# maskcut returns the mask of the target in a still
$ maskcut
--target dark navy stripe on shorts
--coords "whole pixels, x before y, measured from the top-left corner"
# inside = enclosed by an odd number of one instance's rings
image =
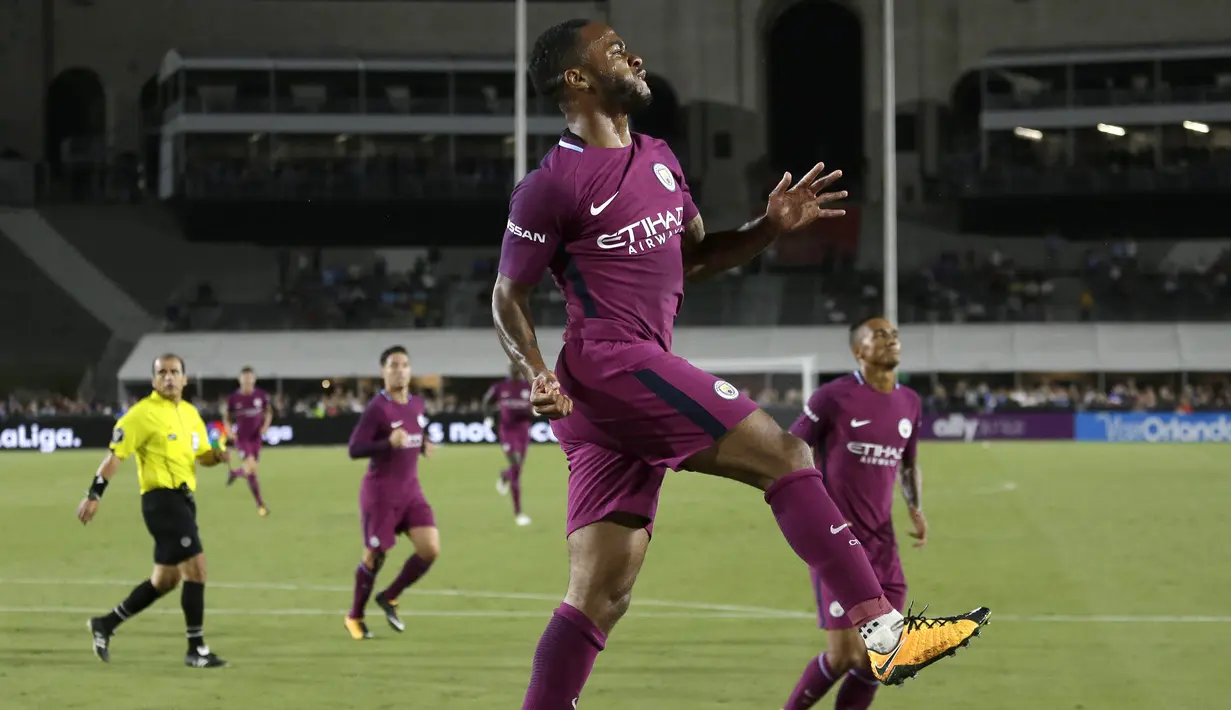
[[[634,373],[636,378],[653,393],[696,425],[712,438],[716,440],[724,436],[728,430],[724,424],[694,399],[665,380],[653,370],[643,369]]]

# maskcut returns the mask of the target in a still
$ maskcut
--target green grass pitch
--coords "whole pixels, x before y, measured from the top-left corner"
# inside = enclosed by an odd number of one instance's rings
[[[84,620],[113,606],[149,571],[152,544],[141,524],[133,463],[125,464],[93,525],[83,529],[72,515],[102,452],[0,455],[0,706],[5,710],[331,708],[458,710],[519,707],[535,642],[567,583],[563,527],[566,475],[561,452],[547,445],[531,449],[523,487],[532,527],[514,527],[509,502],[493,489],[504,458],[495,447],[454,447],[423,464],[423,480],[442,529],[442,558],[403,603],[409,630],[399,637],[373,616],[374,641],[353,643],[341,623],[361,545],[356,496],[363,463],[349,461],[341,449],[267,449],[261,478],[272,516],[259,519],[243,482],[224,488],[225,471],[203,469],[198,494],[202,534],[210,563],[205,637],[233,667],[211,673],[182,667],[183,625],[177,593],[124,627],[114,640],[111,666],[94,659]],[[1222,527],[1231,497],[1231,448],[1221,445],[925,444],[925,500],[932,528],[930,545],[916,552],[898,521],[912,600],[940,614],[988,605],[994,622],[970,648],[930,669],[904,688],[882,688],[874,707],[892,710],[1209,709],[1227,706],[1231,679],[1220,645],[1231,635],[1231,561]],[[672,473],[663,492],[655,538],[629,612],[601,656],[579,706],[585,710],[780,709],[804,665],[822,646],[806,571],[787,548],[759,494],[731,482]],[[410,548],[402,539],[389,564],[398,566]]]

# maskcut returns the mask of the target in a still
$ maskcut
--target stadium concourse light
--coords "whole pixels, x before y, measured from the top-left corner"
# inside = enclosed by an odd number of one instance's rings
[[[884,223],[883,266],[884,274],[883,297],[883,315],[892,323],[898,323],[897,217],[896,120],[895,16],[894,0],[882,0],[883,31],[884,37],[883,58],[884,84],[883,111],[883,149],[884,155],[883,178],[883,209]]]
[[[519,183],[526,175],[528,129],[527,118],[527,76],[528,72],[527,23],[527,0],[515,0],[515,96],[514,129],[514,184]]]

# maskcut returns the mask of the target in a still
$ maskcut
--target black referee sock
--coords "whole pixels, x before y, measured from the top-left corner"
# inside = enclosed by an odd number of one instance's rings
[[[139,613],[157,601],[162,595],[153,585],[151,581],[147,579],[133,589],[128,597],[103,618],[103,622],[109,629],[113,630],[123,622]]]
[[[204,597],[205,589],[204,583],[199,582],[185,581],[183,584],[181,601],[186,625],[186,633],[189,653],[195,653],[197,648],[206,645],[203,635],[203,622],[205,603]]]

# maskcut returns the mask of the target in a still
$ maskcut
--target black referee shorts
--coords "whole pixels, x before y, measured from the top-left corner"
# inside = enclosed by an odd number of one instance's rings
[[[142,495],[142,511],[145,524],[154,541],[154,562],[160,565],[177,565],[203,552],[196,521],[196,505],[192,493],[186,489],[153,489]]]

